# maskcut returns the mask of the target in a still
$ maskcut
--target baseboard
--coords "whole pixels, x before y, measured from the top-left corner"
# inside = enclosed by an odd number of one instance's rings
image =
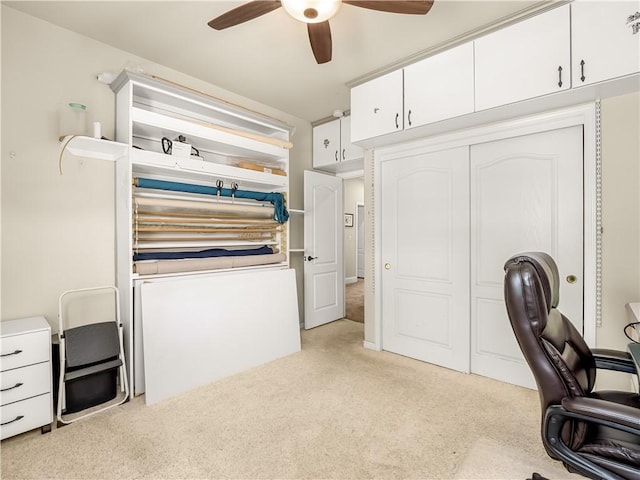
[[[363,341],[363,346],[364,348],[376,351],[381,351],[381,350],[375,343],[367,341]]]
[[[357,283],[358,279],[357,277],[346,277],[345,280],[345,285],[351,284],[353,283]]]

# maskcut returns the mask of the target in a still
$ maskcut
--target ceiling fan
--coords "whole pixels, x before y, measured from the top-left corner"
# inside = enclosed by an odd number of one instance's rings
[[[435,0],[253,0],[229,11],[209,21],[208,25],[217,30],[222,30],[240,24],[258,17],[277,9],[282,6],[288,14],[300,21],[307,23],[308,34],[312,50],[318,64],[328,63],[332,57],[332,45],[331,32],[328,20],[336,14],[343,3],[359,7],[391,13],[411,14],[424,15],[428,13]]]

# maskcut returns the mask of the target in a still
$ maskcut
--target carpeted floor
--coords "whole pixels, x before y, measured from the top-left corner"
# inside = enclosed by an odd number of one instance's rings
[[[300,352],[148,407],[141,396],[123,405],[42,435],[36,430],[1,442],[1,478],[6,479],[175,479],[180,478],[307,479],[521,479],[530,478],[534,471],[552,479],[576,478],[546,456],[539,438],[539,410],[537,392],[473,375],[467,375],[389,353],[372,351],[362,348],[363,324],[343,319],[302,333],[303,348]]]
[[[364,279],[358,278],[357,282],[346,285],[345,290],[345,302],[346,318],[353,321],[363,323],[364,321]]]

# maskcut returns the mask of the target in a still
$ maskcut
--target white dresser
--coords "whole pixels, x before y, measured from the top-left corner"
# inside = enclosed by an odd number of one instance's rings
[[[0,322],[0,440],[41,426],[43,433],[51,430],[52,418],[51,330],[45,318],[40,316]]]

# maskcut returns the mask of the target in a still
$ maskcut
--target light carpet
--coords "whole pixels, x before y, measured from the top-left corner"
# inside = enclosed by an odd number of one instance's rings
[[[342,320],[302,333],[303,351],[147,407],[142,397],[43,435],[37,430],[5,440],[1,444],[2,479],[78,478],[87,479],[257,478],[396,479],[529,478],[533,470],[548,478],[564,478],[560,465],[546,457],[539,438],[539,406],[536,392],[474,375],[468,375],[385,352],[363,349],[363,324]]]

